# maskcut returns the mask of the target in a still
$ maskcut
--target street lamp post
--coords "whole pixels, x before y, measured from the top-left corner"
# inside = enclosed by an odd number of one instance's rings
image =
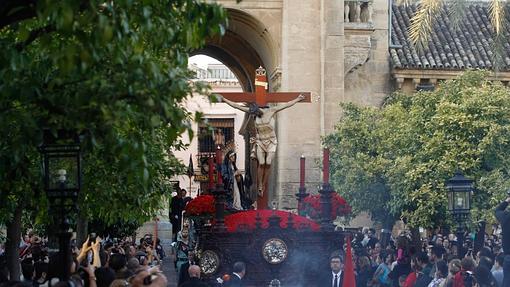
[[[448,210],[452,215],[457,225],[457,231],[458,251],[460,256],[463,257],[464,255],[463,249],[464,229],[470,213],[473,189],[473,180],[465,177],[460,171],[456,171],[455,175],[446,182],[446,186],[448,190]]]
[[[59,275],[60,280],[65,281],[69,280],[72,260],[70,246],[71,232],[69,232],[70,224],[69,216],[71,212],[76,211],[76,203],[81,186],[81,164],[80,141],[78,135],[72,131],[62,130],[53,133],[49,130],[43,130],[43,143],[39,148],[43,158],[43,175],[44,187],[49,203],[49,212],[53,215],[54,223],[58,224],[59,230],[58,234],[59,242],[59,255],[56,261],[49,264],[58,264],[61,271]]]

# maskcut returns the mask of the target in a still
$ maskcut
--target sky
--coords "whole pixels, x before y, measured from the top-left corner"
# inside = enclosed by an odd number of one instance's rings
[[[211,57],[204,55],[196,55],[189,58],[189,63],[191,64],[193,63],[200,67],[204,69],[206,69],[208,64],[217,64],[222,63],[217,60]]]

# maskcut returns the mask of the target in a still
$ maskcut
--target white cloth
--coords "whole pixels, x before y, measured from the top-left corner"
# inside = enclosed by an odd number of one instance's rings
[[[234,175],[233,190],[233,208],[237,210],[242,210],[241,199],[240,192],[237,181]],[[234,170],[232,165],[231,164],[231,169]]]

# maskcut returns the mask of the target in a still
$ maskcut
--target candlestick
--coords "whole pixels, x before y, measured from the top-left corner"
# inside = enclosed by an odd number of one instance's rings
[[[216,152],[216,157],[217,171],[217,175],[218,179],[217,180],[217,184],[222,184],[221,167],[221,162],[222,154],[220,146],[218,146]]]
[[[326,146],[323,150],[323,182],[324,184],[328,184],[329,182],[329,150]]]
[[[305,185],[305,159],[304,155],[301,155],[300,162],[300,188],[303,188]]]
[[[208,161],[209,171],[208,169],[208,174],[209,182],[208,187],[211,191],[214,187],[214,178],[213,161],[212,157],[209,157]]]

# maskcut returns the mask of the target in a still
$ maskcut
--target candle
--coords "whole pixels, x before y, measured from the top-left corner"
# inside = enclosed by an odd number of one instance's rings
[[[301,155],[300,162],[300,188],[304,188],[305,182],[305,159],[304,155]]]
[[[213,166],[213,161],[212,157],[209,157],[208,162],[208,171],[209,185],[209,189],[213,189],[214,185],[214,181]]]
[[[66,180],[67,171],[64,169],[59,169],[58,171],[57,169],[58,181],[61,182],[65,182]]]
[[[218,145],[218,147],[216,151],[216,157],[217,171],[217,175],[218,179],[217,180],[217,184],[222,184],[221,167],[221,162],[222,154],[221,149]]]
[[[329,150],[326,146],[323,150],[323,182],[324,184],[328,184],[329,182]]]
[[[460,197],[458,197],[457,200],[457,207],[460,208],[464,208],[464,199]]]

